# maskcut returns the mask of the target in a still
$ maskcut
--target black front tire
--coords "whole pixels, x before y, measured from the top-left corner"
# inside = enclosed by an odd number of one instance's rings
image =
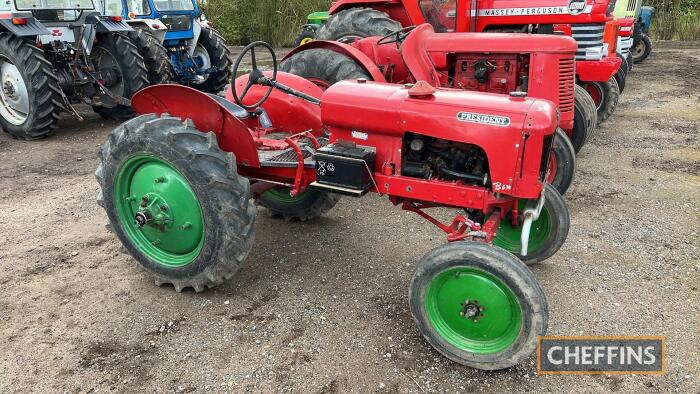
[[[172,284],[177,292],[189,287],[199,292],[222,283],[238,271],[253,245],[256,210],[250,199],[250,190],[248,180],[238,175],[234,155],[221,150],[213,133],[204,133],[197,130],[191,122],[168,116],[158,117],[150,114],[137,117],[117,127],[100,149],[100,164],[95,174],[101,189],[98,202],[106,211],[114,231],[127,250],[143,268],[153,275],[157,285]],[[168,162],[187,179],[200,204],[204,223],[204,243],[200,253],[191,263],[178,267],[170,267],[151,259],[134,243],[124,230],[124,226],[134,226],[133,222],[122,223],[114,199],[125,197],[115,195],[115,178],[121,166],[134,155],[149,154]]]
[[[135,27],[133,32],[129,32],[129,36],[137,47],[139,53],[143,58],[148,74],[148,80],[150,85],[158,84],[169,83],[173,80],[174,76],[170,63],[170,56],[165,48],[147,28],[141,28]]]
[[[595,133],[597,129],[597,112],[595,103],[588,92],[580,85],[576,84],[575,87],[575,105],[578,105],[584,118],[587,129],[586,138],[585,142],[587,142]]]
[[[576,157],[574,148],[569,138],[561,129],[557,129],[555,136],[553,150],[552,154],[555,156],[556,167],[554,177],[551,183],[557,190],[559,194],[564,195],[572,183],[575,175],[575,159]]]
[[[44,51],[32,43],[9,33],[0,33],[0,57],[4,57],[18,69],[28,91],[29,111],[23,123],[12,122],[0,115],[0,124],[4,131],[17,138],[28,140],[34,140],[46,137],[56,128],[63,105],[58,79],[53,70],[51,63],[46,59]]]
[[[649,36],[643,33],[642,33],[639,38],[634,44],[633,48],[631,50],[633,61],[635,63],[641,63],[646,60],[652,51],[652,42]]]
[[[223,90],[228,83],[231,77],[231,69],[232,63],[230,57],[230,52],[223,37],[214,29],[208,28],[201,31],[198,41],[208,53],[212,67],[216,67],[218,71],[208,74],[206,80],[201,83],[191,83],[191,86],[201,91],[215,94]]]
[[[608,119],[614,112],[619,100],[620,93],[618,84],[614,76],[605,82],[585,82],[583,83],[592,89],[596,89],[600,97],[600,102],[596,102],[597,122],[598,126]]]
[[[376,36],[382,36],[403,29],[400,23],[390,18],[388,14],[373,9],[365,8],[350,8],[332,15],[319,30],[316,38],[320,40],[343,41],[351,41],[357,38],[362,38]]]
[[[422,335],[432,347],[449,359],[463,365],[484,370],[495,370],[507,368],[517,364],[528,358],[536,349],[537,337],[545,335],[548,323],[548,306],[546,298],[533,273],[515,257],[504,251],[486,244],[467,241],[447,244],[437,247],[423,257],[412,277],[409,290],[409,303],[412,315]],[[435,325],[426,305],[431,300],[427,297],[428,291],[440,274],[448,270],[464,268],[483,273],[501,282],[516,298],[520,311],[520,330],[509,346],[502,350],[493,353],[472,351],[457,346],[449,341]],[[449,300],[455,304],[449,309],[461,309],[466,299],[474,299],[467,287],[464,297]],[[485,312],[499,313],[499,307],[487,305],[488,300],[482,300]]]
[[[618,53],[618,57],[622,60],[622,62],[617,72],[614,77],[618,85],[620,94],[622,94],[624,90],[625,86],[626,78],[629,72],[629,67],[627,62],[625,58]]]
[[[118,77],[122,84],[122,88],[111,92],[112,94],[129,99],[138,91],[148,85],[148,72],[142,56],[140,55],[137,47],[127,35],[120,33],[108,33],[97,36],[98,41],[93,48],[93,55],[99,48],[108,53],[116,60],[118,68]],[[105,119],[109,119],[124,120],[132,117],[136,114],[131,107],[114,102],[113,98],[101,93],[102,105],[97,106],[93,106],[93,110]]]

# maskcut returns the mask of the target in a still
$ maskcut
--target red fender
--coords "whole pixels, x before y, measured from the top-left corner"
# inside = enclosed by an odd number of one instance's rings
[[[327,49],[344,55],[349,57],[362,66],[375,82],[386,82],[386,80],[380,69],[376,66],[375,62],[361,51],[349,45],[334,41],[320,41],[312,41],[304,45],[295,48],[291,51],[282,59],[283,61],[289,58],[295,54],[305,50],[316,49]]]
[[[253,167],[260,167],[257,148],[248,127],[221,103],[211,96],[195,89],[186,86],[173,84],[163,84],[150,86],[136,93],[131,100],[133,109],[140,114],[154,113],[158,115],[165,113],[184,119],[191,119],[197,129],[203,132],[214,132],[220,147],[225,151],[234,153],[238,164]]]

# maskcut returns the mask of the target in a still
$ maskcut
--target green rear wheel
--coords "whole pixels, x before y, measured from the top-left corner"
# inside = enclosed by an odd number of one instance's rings
[[[526,264],[534,264],[545,260],[555,254],[565,242],[569,231],[570,223],[569,213],[564,200],[553,186],[546,184],[544,190],[545,202],[538,219],[534,221],[531,226],[527,252],[527,256],[519,256],[521,249],[522,226],[514,227],[508,218],[502,220],[492,244],[501,248],[519,257]],[[525,206],[525,200],[520,200],[519,208],[521,213]]]
[[[313,189],[308,189],[294,197],[290,196],[290,188],[279,186],[268,190],[263,193],[257,201],[258,204],[266,208],[271,216],[278,216],[283,218],[287,221],[294,219],[304,221],[317,218],[334,207],[339,200],[341,196]]]
[[[535,348],[537,336],[545,334],[547,322],[547,304],[544,295],[531,271],[513,256],[502,250],[483,243],[467,242],[458,242],[436,248],[425,256],[417,268],[411,282],[409,297],[412,314],[422,334],[434,348],[447,357],[461,364],[481,369],[500,369],[512,366],[530,355]]]
[[[251,201],[248,180],[237,175],[235,159],[232,154],[221,150],[213,133],[204,133],[197,130],[191,122],[167,116],[144,115],[126,122],[114,130],[100,151],[100,165],[95,174],[102,189],[97,201],[105,209],[115,233],[127,250],[141,266],[154,275],[156,284],[172,284],[177,292],[189,287],[198,292],[222,283],[238,270],[252,247],[254,235],[255,208]]]

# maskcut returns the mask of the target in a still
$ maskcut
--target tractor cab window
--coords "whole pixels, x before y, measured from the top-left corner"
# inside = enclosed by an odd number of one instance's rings
[[[440,33],[447,32],[454,32],[456,28],[456,0],[420,0],[419,5],[424,17],[428,23],[432,25],[435,31]]]
[[[150,6],[148,0],[127,0],[127,8],[129,12],[129,15],[133,14],[134,15],[150,15],[152,11]]]
[[[15,5],[17,10],[90,10],[95,8],[92,0],[15,0]]]
[[[192,0],[155,0],[154,3],[155,8],[159,11],[190,11],[194,10],[194,6]]]
[[[103,14],[109,16],[121,16],[123,13],[123,4],[121,0],[101,0],[102,4]]]

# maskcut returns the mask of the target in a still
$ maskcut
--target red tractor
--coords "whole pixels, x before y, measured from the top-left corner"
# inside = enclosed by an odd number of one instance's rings
[[[607,46],[604,41],[605,24],[612,19],[611,15],[615,0],[409,0],[340,0],[333,2],[329,12],[331,16],[316,34],[316,39],[349,41],[359,38],[384,35],[408,26],[430,23],[438,33],[469,32],[517,32],[543,34],[559,33],[571,36],[578,42],[576,69],[577,82],[590,91],[601,92],[596,103],[599,123],[607,119],[617,104],[619,89],[614,77],[620,66],[620,58],[607,56]]]
[[[535,349],[537,336],[545,334],[548,315],[546,299],[528,265],[551,257],[563,244],[570,228],[567,207],[559,193],[545,182],[558,116],[556,107],[549,101],[514,95],[501,95],[433,87],[422,80],[410,86],[361,80],[342,81],[324,90],[304,78],[279,71],[272,47],[259,41],[244,48],[235,63],[233,75],[237,75],[244,58],[251,54],[252,72],[233,81],[230,94],[235,102],[179,85],[156,85],[142,90],[131,99],[135,111],[141,115],[116,128],[102,146],[96,176],[102,189],[98,202],[104,207],[117,236],[133,257],[162,284],[172,284],[177,292],[189,287],[198,292],[222,283],[240,268],[253,245],[256,210],[252,200],[271,190],[296,200],[283,209],[318,213],[317,204],[329,209],[338,194],[359,197],[371,191],[387,197],[392,204],[422,216],[445,233],[449,243],[427,253],[417,267],[410,283],[409,302],[413,317],[427,341],[450,360],[480,369],[503,369],[524,360]],[[446,224],[427,213],[434,207],[453,207],[461,211]],[[258,70],[255,50],[266,49],[272,54],[272,71]]]
[[[560,115],[558,136],[555,140],[550,174],[548,180],[563,195],[572,182],[575,171],[575,154],[596,127],[596,113],[594,104],[586,92],[575,84],[574,65],[575,41],[569,37],[542,35],[534,37],[524,34],[435,33],[431,25],[424,24],[416,27],[408,27],[381,37],[371,37],[352,41],[349,45],[338,41],[313,41],[290,52],[281,64],[281,69],[314,81],[323,89],[345,78],[363,78],[380,82],[413,83],[422,80],[435,86],[503,94],[517,93],[551,101],[557,105]]]

